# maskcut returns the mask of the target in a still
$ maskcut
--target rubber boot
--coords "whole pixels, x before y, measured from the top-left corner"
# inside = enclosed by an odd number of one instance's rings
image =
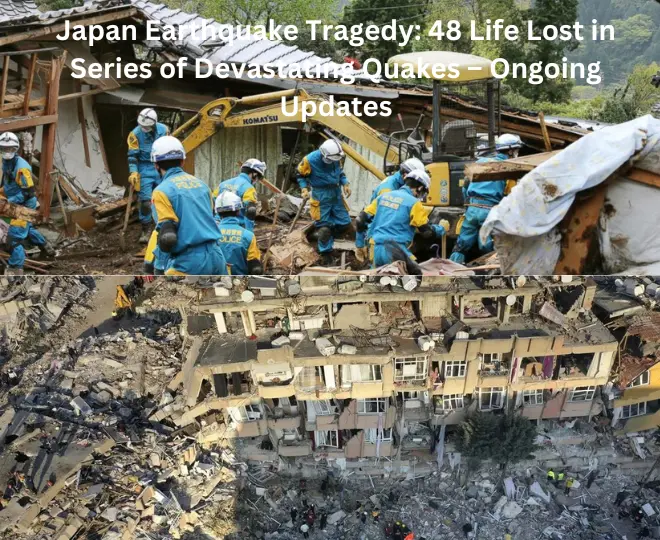
[[[149,241],[151,234],[151,228],[149,224],[142,224],[142,233],[139,239],[139,243],[143,244],[147,244]]]
[[[40,246],[39,247],[40,250],[42,254],[46,255],[48,257],[55,257],[56,253],[56,252],[52,245],[47,241],[44,245]]]

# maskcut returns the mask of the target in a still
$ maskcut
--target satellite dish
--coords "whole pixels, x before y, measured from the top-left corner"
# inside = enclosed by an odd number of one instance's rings
[[[253,301],[255,297],[253,292],[249,290],[246,290],[241,293],[241,297],[242,301],[246,303],[250,303]]]
[[[516,286],[519,288],[524,287],[527,282],[527,278],[525,276],[521,275],[516,278]]]
[[[506,303],[508,306],[512,306],[515,305],[517,298],[515,295],[508,295],[506,298]]]
[[[573,276],[571,275],[562,275],[561,278],[561,282],[565,284],[571,283],[573,280]]]

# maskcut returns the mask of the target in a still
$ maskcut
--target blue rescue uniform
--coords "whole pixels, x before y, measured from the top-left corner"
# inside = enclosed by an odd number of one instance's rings
[[[11,203],[35,210],[37,207],[37,198],[35,192],[31,166],[22,158],[17,156],[10,160],[2,160],[2,183],[7,200]],[[26,259],[24,244],[28,242],[39,247],[46,245],[45,237],[28,221],[20,219],[12,219],[9,224],[7,242],[10,255],[8,262],[8,267],[22,269]]]
[[[221,192],[230,191],[240,197],[243,204],[239,220],[241,226],[249,231],[254,231],[254,221],[247,218],[245,214],[248,204],[257,204],[257,195],[256,190],[249,177],[246,173],[240,173],[237,177],[221,182],[213,193],[216,198]]]
[[[144,260],[145,265],[153,265],[155,275],[163,275],[167,266],[168,254],[161,251],[158,245],[158,232],[155,228],[151,234],[145,253]]]
[[[255,260],[260,261],[261,255],[254,233],[242,227],[240,218],[237,215],[232,217],[216,218],[219,230],[221,235],[220,240],[220,245],[228,266],[230,275],[248,275],[248,261]]]
[[[153,129],[148,132],[144,132],[139,125],[129,133],[127,144],[128,144],[128,159],[129,173],[136,172],[140,174],[140,189],[138,195],[138,201],[143,202],[151,200],[153,190],[161,181],[160,176],[151,161],[151,152],[153,143],[159,138],[169,134],[169,129],[163,124],[157,122]],[[142,205],[138,204],[139,219],[142,224],[149,224],[151,221],[151,213],[142,208]]]
[[[484,245],[479,238],[479,231],[489,214],[492,207],[500,203],[507,191],[507,180],[495,180],[483,182],[471,182],[467,188],[463,188],[463,195],[467,208],[458,238],[453,252],[449,259],[460,264],[465,263],[465,256],[477,244],[480,251],[484,253],[492,251],[494,247],[491,237]],[[503,161],[507,159],[506,155],[498,153],[493,157],[480,158],[477,163],[497,161]]]
[[[381,195],[388,192],[400,189],[404,184],[403,174],[398,170],[397,172],[383,180],[373,191],[368,203],[371,203]],[[369,236],[369,230],[360,232],[356,231],[356,248],[362,248],[367,246],[366,241]]]
[[[428,216],[420,200],[415,197],[408,186],[404,186],[400,189],[384,193],[363,210],[374,218],[369,229],[370,239],[373,249],[371,256],[373,266],[376,267],[391,263],[393,258],[387,243],[395,243],[410,257],[415,259],[409,249],[418,228],[428,224]],[[444,228],[437,225],[431,225],[437,237],[445,234]]]
[[[318,240],[318,249],[320,253],[332,252],[334,240],[334,233],[338,232],[348,226],[351,222],[347,207],[342,194],[342,186],[346,185],[348,181],[339,162],[324,163],[320,150],[316,150],[305,157],[298,166],[297,171],[299,188],[311,188],[310,213],[318,230],[327,226],[333,233],[327,241]]]
[[[213,216],[213,200],[211,192],[207,185],[193,176],[186,173],[179,167],[174,167],[166,172],[160,185],[154,189],[152,197],[152,210],[157,232],[165,222],[177,223],[177,242],[172,251],[168,254],[165,271],[165,275],[223,275],[227,273],[226,262],[218,241],[221,236]]]

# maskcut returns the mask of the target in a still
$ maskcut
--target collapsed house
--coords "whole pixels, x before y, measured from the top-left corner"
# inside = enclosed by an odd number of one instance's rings
[[[240,455],[263,462],[295,457],[293,463],[313,463],[320,458],[340,469],[359,469],[368,464],[374,474],[409,471],[431,460],[441,428],[459,424],[470,410],[498,412],[515,409],[532,420],[590,418],[603,412],[600,388],[607,383],[619,343],[590,310],[597,287],[592,280],[575,280],[568,283],[539,279],[517,286],[504,279],[475,280],[440,278],[389,280],[384,288],[379,279],[355,278],[303,278],[299,281],[255,280],[249,290],[228,288],[232,282],[215,284],[215,298],[204,301],[200,307],[215,317],[215,335],[196,338],[181,375],[188,408],[172,418],[179,427],[201,422],[200,445],[231,439]]]

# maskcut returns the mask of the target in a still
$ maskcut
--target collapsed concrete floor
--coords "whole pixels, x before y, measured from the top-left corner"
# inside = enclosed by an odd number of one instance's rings
[[[470,522],[480,539],[557,538],[561,539],[634,538],[641,529],[628,517],[621,518],[613,500],[624,488],[632,495],[623,507],[658,502],[659,494],[650,486],[640,490],[638,481],[646,476],[660,450],[656,432],[647,432],[641,443],[647,459],[641,459],[629,437],[614,438],[606,421],[550,423],[539,426],[540,448],[533,459],[507,471],[516,489],[507,499],[502,471],[485,462],[467,473],[465,464],[457,464],[450,435],[445,446],[446,463],[438,472],[434,455],[422,450],[416,468],[403,477],[387,476],[387,460],[339,471],[323,460],[262,462],[242,461],[246,444],[259,444],[249,440],[234,439],[206,446],[199,444],[196,436],[203,424],[177,428],[169,419],[186,408],[181,388],[182,366],[189,343],[178,307],[196,300],[199,292],[192,286],[159,279],[150,285],[137,310],[139,316],[116,321],[110,319],[115,286],[127,278],[76,279],[51,277],[47,282],[30,278],[18,285],[5,283],[0,295],[6,307],[14,301],[19,316],[3,319],[0,401],[0,484],[4,490],[0,518],[0,538],[103,538],[108,539],[155,538],[301,539],[303,503],[316,505],[316,517],[310,539],[385,539],[384,526],[394,520],[404,521],[419,539],[464,538],[463,526]],[[544,479],[548,466],[571,473],[579,481],[568,496]],[[329,517],[325,531],[319,530],[322,511]],[[292,507],[298,510],[296,522],[290,524]],[[380,511],[378,523],[372,517],[375,510]]]

